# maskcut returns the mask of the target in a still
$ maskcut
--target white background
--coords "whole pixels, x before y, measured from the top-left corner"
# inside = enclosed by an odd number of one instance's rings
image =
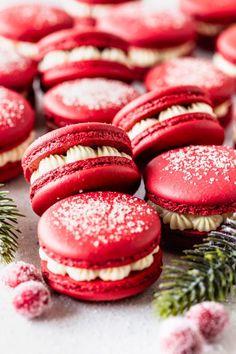
[[[104,303],[96,304],[79,302],[61,295],[53,295],[53,308],[43,317],[34,321],[28,321],[15,314],[10,305],[11,292],[3,288],[0,289],[0,352],[6,354],[22,353],[27,354],[103,354],[162,354],[158,348],[158,334],[161,321],[155,317],[151,304],[153,291],[158,286],[156,284],[143,294],[131,299],[113,303]],[[26,217],[20,220],[20,228],[22,232],[17,259],[39,265],[38,248],[36,229],[38,219],[31,210],[28,197],[28,187],[21,177],[5,185],[10,190],[21,211]],[[234,336],[236,325],[234,313],[236,308],[231,301],[230,307],[232,314],[232,327],[226,334],[221,342],[217,343],[212,347],[205,348],[207,353],[222,354],[236,354],[236,348]],[[172,7],[176,0],[153,0],[153,4],[160,6]],[[0,6],[21,1],[0,0]],[[32,0],[33,3],[58,3],[58,1],[48,1]],[[42,132],[43,121],[41,117],[38,121],[38,128]],[[171,256],[166,256],[166,262]]]

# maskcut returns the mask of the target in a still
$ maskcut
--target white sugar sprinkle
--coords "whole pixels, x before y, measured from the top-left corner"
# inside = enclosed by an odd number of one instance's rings
[[[163,83],[170,86],[179,85],[195,85],[206,88],[206,89],[214,87],[221,87],[227,79],[225,74],[221,72],[213,66],[212,62],[209,60],[197,58],[183,58],[179,59],[176,59],[167,63],[164,78],[157,78],[157,86],[159,82],[161,84]]]
[[[4,88],[0,88],[0,124],[1,130],[8,128],[12,128],[21,124],[25,119],[25,107],[23,103],[20,99],[16,100],[12,99],[9,95],[9,98],[7,93],[8,91]]]
[[[118,108],[123,106],[138,96],[137,91],[132,87],[126,84],[119,81],[101,79],[86,79],[78,80],[71,82],[64,83],[60,85],[53,91],[57,98],[62,101],[64,105],[68,106],[79,107],[84,106],[91,110],[97,110],[111,108]]]
[[[55,209],[50,217],[50,222],[54,224],[57,228],[65,230],[71,234],[78,241],[82,243],[89,238],[94,247],[98,247],[101,244],[106,244],[111,241],[118,242],[125,235],[126,238],[131,237],[135,234],[142,236],[143,231],[148,230],[152,219],[153,210],[145,202],[133,197],[121,194],[106,194],[99,192],[94,195],[88,194],[81,196],[78,195],[69,200],[62,201],[59,206]]]
[[[236,173],[236,151],[229,148],[216,146],[191,146],[175,151],[171,151],[162,155],[163,159],[168,162],[164,169],[170,173],[175,172],[179,172],[182,176],[183,180],[193,184],[202,179],[207,183],[212,184],[221,181],[222,177],[227,183],[232,183]]]

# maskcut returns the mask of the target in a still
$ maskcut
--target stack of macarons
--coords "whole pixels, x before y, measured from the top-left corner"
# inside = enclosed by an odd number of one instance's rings
[[[82,300],[97,301],[117,300],[138,294],[154,283],[161,273],[162,257],[161,246],[179,250],[200,242],[209,231],[218,229],[222,223],[236,211],[235,177],[236,173],[236,154],[234,150],[223,146],[225,130],[229,131],[233,118],[233,95],[235,91],[235,25],[227,29],[217,38],[217,53],[214,60],[194,57],[181,58],[192,54],[196,44],[196,32],[212,37],[235,21],[234,4],[228,0],[221,6],[217,0],[214,12],[203,1],[181,0],[182,11],[165,11],[158,6],[151,7],[141,1],[126,0],[64,0],[64,10],[41,5],[17,5],[0,11],[0,127],[0,182],[7,181],[23,172],[26,180],[30,185],[29,194],[33,211],[40,216],[38,228],[39,250],[43,275],[50,287],[59,292]],[[43,112],[49,132],[34,141],[34,110],[21,94],[29,95],[36,75],[43,93]],[[143,176],[146,193],[146,201],[134,196]]]

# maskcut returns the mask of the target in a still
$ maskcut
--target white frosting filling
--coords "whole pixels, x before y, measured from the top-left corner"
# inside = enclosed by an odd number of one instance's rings
[[[39,67],[40,71],[45,71],[50,69],[58,65],[61,65],[70,62],[76,62],[86,60],[105,60],[117,62],[122,64],[129,65],[129,60],[126,54],[123,50],[116,48],[106,48],[100,51],[97,47],[91,46],[80,46],[68,51],[61,50],[57,50],[47,53],[40,63],[39,62]]]
[[[217,117],[219,118],[225,116],[228,112],[229,108],[231,105],[232,104],[231,100],[228,100],[219,105],[214,108],[214,112]]]
[[[10,162],[15,162],[20,161],[24,153],[27,148],[33,141],[35,137],[35,133],[33,130],[25,141],[24,141],[19,145],[9,150],[5,151],[2,153],[0,153],[0,167],[4,166],[5,165]]]
[[[206,216],[198,215],[182,214],[170,211],[161,207],[150,201],[148,202],[158,213],[162,219],[163,223],[169,225],[171,230],[180,230],[182,231],[187,229],[191,229],[196,230],[202,232],[207,232],[215,230],[221,225],[226,218],[232,216],[232,214],[216,215],[212,215]]]
[[[154,49],[134,47],[131,47],[129,51],[129,56],[131,64],[135,66],[144,67],[142,68],[150,67],[154,65],[163,61],[168,60],[188,54],[193,48],[195,43],[191,41],[178,46],[174,47],[159,49]]]
[[[154,254],[159,253],[159,245],[150,254],[139,260],[127,265],[118,267],[107,268],[95,270],[82,268],[78,268],[66,266],[55,261],[46,255],[41,247],[39,251],[40,259],[47,262],[47,266],[48,270],[55,274],[62,275],[67,275],[71,278],[76,281],[91,281],[97,278],[101,279],[104,281],[116,281],[121,280],[129,276],[132,271],[141,271],[151,266],[154,261]]]
[[[0,40],[1,44],[4,44],[4,46],[12,48],[15,48],[18,52],[24,56],[31,58],[35,58],[38,53],[38,48],[36,44],[28,42],[20,41],[18,41],[6,38],[2,36],[0,36]]]
[[[221,54],[217,53],[216,53],[213,58],[213,61],[216,67],[223,72],[228,75],[234,78],[236,78],[236,64],[233,63],[225,59]]]
[[[38,178],[47,173],[55,169],[74,162],[91,158],[111,156],[121,157],[125,158],[132,159],[128,154],[119,151],[115,148],[107,146],[103,146],[95,148],[92,148],[88,146],[77,145],[79,146],[74,146],[69,149],[64,155],[51,155],[41,160],[37,170],[33,172],[30,180],[31,184]]]
[[[71,16],[76,17],[76,16],[81,17],[96,17],[105,14],[105,13],[110,6],[111,5],[92,5],[75,1],[73,0],[67,0],[64,5],[65,9]]]
[[[141,121],[136,123],[128,133],[128,137],[129,136],[131,140],[150,127],[163,121],[178,116],[190,113],[208,113],[214,116],[214,114],[213,110],[211,106],[205,103],[199,102],[200,103],[195,103],[191,104],[186,107],[181,105],[175,105],[170,107],[165,110],[160,112],[157,118],[150,118],[142,120]]]
[[[215,36],[219,34],[223,29],[224,31],[225,26],[220,24],[215,24],[204,22],[199,21],[195,21],[196,27],[197,32],[206,36]]]

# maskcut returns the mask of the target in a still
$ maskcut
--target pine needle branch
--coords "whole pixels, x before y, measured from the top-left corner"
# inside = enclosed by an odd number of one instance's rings
[[[18,246],[18,239],[20,231],[17,226],[18,226],[18,218],[23,216],[19,211],[13,200],[8,195],[8,191],[2,191],[1,189],[0,194],[0,263],[10,263],[13,259]],[[0,183],[0,188],[3,187]]]
[[[175,316],[182,313],[188,309],[194,304],[207,300],[214,301],[222,301],[226,300],[236,284],[236,221],[228,218],[219,231],[211,231],[202,244],[196,245],[194,249],[184,251],[184,255],[178,260],[173,260],[170,265],[164,266],[160,284],[158,291],[154,295],[154,307],[157,314],[161,317],[165,318],[171,316]]]

